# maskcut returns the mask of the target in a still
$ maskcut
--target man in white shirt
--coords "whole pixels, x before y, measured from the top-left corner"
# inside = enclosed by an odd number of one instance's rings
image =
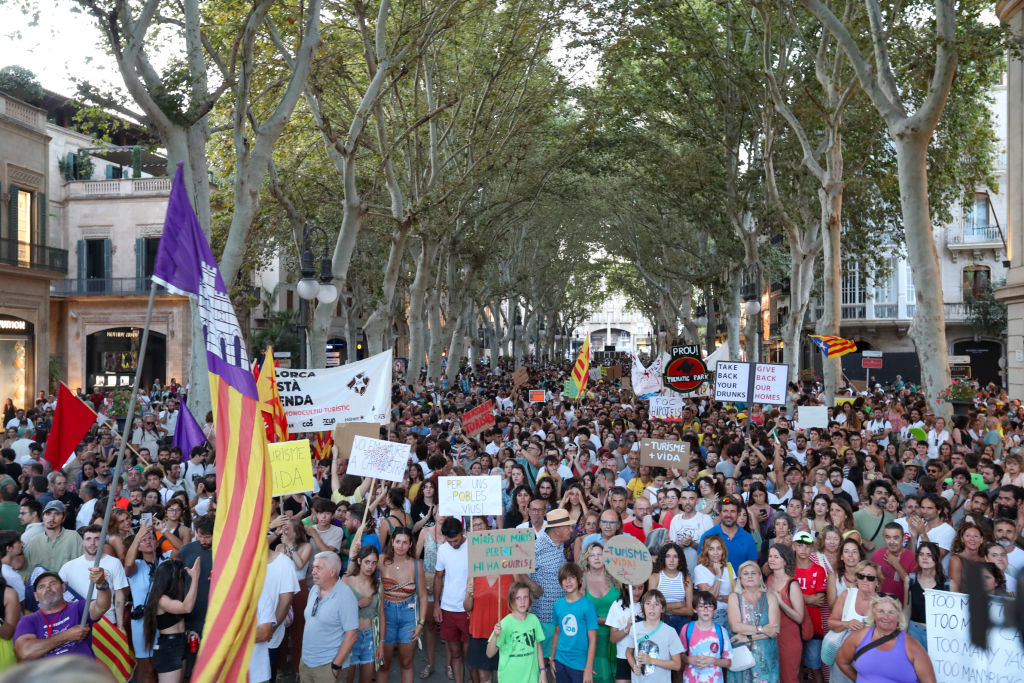
[[[435,609],[435,619],[440,625],[440,634],[450,656],[456,683],[464,683],[464,656],[469,633],[469,617],[464,608],[464,601],[469,575],[468,551],[461,521],[454,517],[449,517],[442,525],[442,532],[448,542],[437,548],[436,570],[433,587],[433,594],[440,597],[440,609]]]
[[[15,417],[8,421],[5,426],[6,429],[15,428],[19,429],[22,427],[27,427],[30,429],[34,429],[34,425],[31,419],[26,418],[24,409],[17,409],[15,413]]]
[[[919,499],[918,510],[921,517],[910,520],[910,527],[912,538],[912,545],[915,549],[921,541],[930,541],[936,543],[940,549],[941,559],[944,571],[948,572],[948,568],[952,543],[955,537],[955,530],[946,520],[949,510],[949,502],[939,497],[923,496]]]
[[[294,596],[300,589],[296,576],[295,565],[290,556],[272,549],[268,555],[268,564],[264,582],[258,601],[257,624],[255,642],[250,660],[249,679],[252,683],[262,683],[271,679],[270,650],[279,647],[285,636],[287,616],[291,607]]]
[[[89,481],[84,483],[78,491],[84,503],[79,507],[74,528],[78,529],[90,524],[96,507],[99,490],[97,486],[94,482]]]
[[[90,586],[89,569],[93,567],[97,556],[102,529],[100,525],[93,525],[85,528],[82,541],[83,555],[68,561],[60,568],[59,575],[66,587],[85,599]],[[111,606],[104,615],[124,631],[127,626],[123,623],[124,615],[124,607],[128,591],[128,580],[121,561],[103,553],[99,565],[104,571],[106,580],[112,591],[112,599]],[[98,595],[94,589],[92,597],[94,601]]]
[[[945,420],[939,416],[935,420],[934,427],[927,432],[928,454],[929,460],[938,458],[938,450],[940,444],[950,441],[950,434],[945,428]]]
[[[528,506],[528,519],[515,527],[521,529],[533,528],[536,534],[542,534],[544,526],[547,507],[544,501],[540,499],[533,499]]]
[[[802,465],[806,465],[807,451],[808,453],[807,442],[807,438],[805,434],[798,434],[795,438],[795,446],[788,451],[789,456],[794,458]]]
[[[20,567],[24,561],[23,553],[24,545],[21,541],[18,532],[10,530],[2,530],[0,534],[0,572],[7,585],[14,589],[18,595],[19,602],[24,602],[25,596],[25,583],[14,567],[15,563]]]
[[[167,407],[159,413],[159,420],[165,429],[168,437],[173,437],[175,433],[176,427],[180,412],[179,412],[177,399],[172,398],[167,401]]]
[[[334,502],[321,498],[316,498],[313,503],[312,514],[315,524],[307,528],[310,540],[314,547],[315,552],[339,551],[344,538],[344,530],[340,527],[334,526],[332,522],[337,506]]]
[[[669,538],[683,548],[688,570],[692,572],[697,563],[699,542],[703,534],[713,526],[710,516],[695,510],[698,499],[697,491],[690,485],[681,491],[680,498],[680,505],[681,513],[672,517],[669,528]]]
[[[891,422],[886,419],[886,411],[883,409],[878,409],[871,420],[867,422],[866,428],[868,432],[875,436],[880,449],[884,451],[889,444],[889,436],[893,428]]]
[[[35,500],[26,498],[21,504],[18,518],[20,523],[25,527],[21,537],[22,543],[27,545],[30,540],[36,536],[44,532],[44,526],[41,520],[42,512],[42,505]]]

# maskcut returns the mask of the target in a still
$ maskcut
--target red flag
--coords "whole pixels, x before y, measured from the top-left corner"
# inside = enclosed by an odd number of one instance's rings
[[[57,470],[62,468],[96,420],[96,413],[86,404],[77,398],[65,385],[61,383],[51,429],[47,437],[44,459],[51,463],[53,469]]]

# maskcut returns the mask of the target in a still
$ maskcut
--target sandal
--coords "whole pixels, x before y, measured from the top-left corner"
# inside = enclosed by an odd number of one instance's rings
[[[426,679],[433,673],[433,669],[428,663],[423,669],[420,674],[419,679]]]
[[[454,674],[453,670],[451,666],[447,666],[447,674],[448,680],[455,680]]]

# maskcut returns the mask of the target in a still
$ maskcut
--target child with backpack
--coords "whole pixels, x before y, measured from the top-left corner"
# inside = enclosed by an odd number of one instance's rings
[[[683,673],[683,683],[724,683],[725,679],[724,669],[730,665],[732,650],[728,635],[724,633],[722,627],[714,623],[713,618],[718,605],[716,596],[707,591],[697,591],[694,597],[694,604],[696,619],[685,627],[681,636],[682,645],[686,653],[685,657],[686,663]]]
[[[641,598],[644,621],[635,625],[636,643],[630,642],[625,654],[632,672],[631,683],[671,683],[671,671],[678,671],[682,666],[681,654],[683,649],[678,633],[661,620],[667,609],[667,601],[661,592],[655,589],[646,591]]]

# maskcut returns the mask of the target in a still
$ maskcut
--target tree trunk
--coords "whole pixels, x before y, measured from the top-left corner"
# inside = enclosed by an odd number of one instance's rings
[[[730,283],[728,291],[728,306],[725,317],[727,329],[727,342],[729,346],[730,359],[740,359],[740,320],[742,303],[740,288],[741,284],[740,271],[737,267],[734,274],[730,279]]]
[[[411,219],[402,222],[398,228],[392,236],[388,259],[382,285],[382,296],[366,323],[365,331],[371,355],[382,352],[386,345],[386,338],[390,332],[390,318],[408,236],[412,226]]]
[[[443,340],[444,331],[442,327],[441,292],[442,270],[440,263],[433,287],[430,291],[428,307],[428,317],[430,344],[429,342],[427,378],[436,381],[440,378],[442,364]]]
[[[950,419],[952,404],[936,400],[939,393],[952,382],[949,369],[940,265],[933,237],[933,228],[929,207],[927,165],[927,152],[930,136],[905,130],[893,136],[896,143],[902,214],[906,237],[908,265],[911,269],[916,296],[916,313],[908,332],[915,343],[920,365],[923,390],[929,405],[936,415]]]
[[[421,248],[417,259],[415,276],[409,290],[409,330],[410,348],[407,377],[411,385],[419,378],[425,359],[426,334],[425,313],[427,283],[430,279],[440,244],[424,235],[421,239]]]
[[[800,370],[800,349],[803,333],[804,318],[809,307],[811,290],[813,285],[815,264],[815,255],[804,252],[799,244],[795,244],[790,240],[790,258],[792,266],[789,301],[790,307],[783,330],[784,349],[783,354],[783,362],[790,366],[790,376],[795,382]]]
[[[465,350],[467,319],[472,313],[473,302],[469,296],[465,296],[464,300],[455,322],[451,324],[452,332],[448,348],[448,362],[449,376],[453,377],[461,366],[462,355]]]
[[[841,283],[842,277],[840,252],[842,195],[841,191],[832,193],[821,203],[823,252],[823,314],[818,323],[817,330],[819,334],[838,336],[840,332],[841,314]],[[836,391],[842,376],[840,358],[829,359],[823,356],[823,376],[826,405],[833,405]]]

